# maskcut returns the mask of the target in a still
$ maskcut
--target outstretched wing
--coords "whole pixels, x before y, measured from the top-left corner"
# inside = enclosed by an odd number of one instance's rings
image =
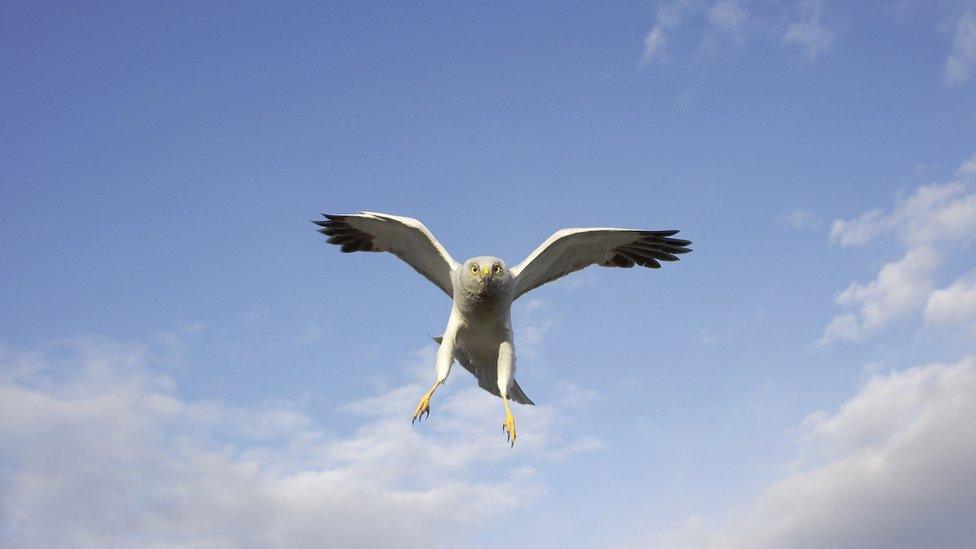
[[[677,255],[689,252],[691,241],[671,238],[678,230],[646,231],[612,228],[576,228],[557,231],[511,271],[515,278],[514,299],[535,288],[556,279],[594,264],[607,267],[621,267],[628,268],[638,265],[651,268],[660,268],[660,261],[678,261]]]
[[[459,265],[421,222],[415,219],[374,212],[360,212],[356,214],[341,215],[323,214],[325,219],[312,222],[321,227],[320,232],[329,237],[327,242],[341,246],[341,251],[346,253],[359,251],[390,252],[397,256],[453,298],[453,286],[451,274]]]

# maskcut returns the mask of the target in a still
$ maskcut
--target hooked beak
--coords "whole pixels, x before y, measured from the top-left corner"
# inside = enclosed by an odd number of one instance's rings
[[[481,272],[483,277],[487,277],[489,275],[490,271],[490,267],[486,266],[482,266],[481,268]]]

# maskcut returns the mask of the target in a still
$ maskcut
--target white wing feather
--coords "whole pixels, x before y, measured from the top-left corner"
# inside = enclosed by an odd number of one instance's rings
[[[393,253],[453,298],[453,284],[451,274],[459,265],[421,222],[416,219],[366,211],[360,213],[340,215],[324,214],[325,220],[313,221],[322,228],[318,231],[330,237],[327,242],[341,246],[341,252],[369,251]]]
[[[614,228],[574,228],[557,231],[523,261],[511,269],[515,282],[514,299],[531,290],[546,283],[594,264],[603,266],[628,268],[637,265],[652,268],[660,268],[660,261],[678,261],[677,254],[690,252],[688,240],[670,238],[678,230],[648,231]]]

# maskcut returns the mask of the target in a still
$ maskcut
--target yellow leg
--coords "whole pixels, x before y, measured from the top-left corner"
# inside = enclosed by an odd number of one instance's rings
[[[506,415],[502,426],[503,430],[506,434],[512,448],[514,444],[517,437],[514,418],[510,409],[508,397],[502,397],[504,403]]]
[[[417,406],[413,415],[412,423],[416,422],[419,418],[421,421],[424,417],[429,416],[430,410],[430,399],[439,384],[435,383],[430,390],[425,393],[420,400],[419,404]]]

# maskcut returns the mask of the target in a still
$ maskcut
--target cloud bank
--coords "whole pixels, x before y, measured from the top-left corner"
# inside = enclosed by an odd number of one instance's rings
[[[810,415],[801,428],[801,457],[784,478],[771,484],[743,511],[723,527],[711,528],[702,517],[691,517],[680,530],[651,539],[655,546],[669,547],[838,548],[875,547],[898,548],[937,547],[968,547],[976,537],[976,489],[976,415],[976,357],[971,356],[955,364],[932,364],[871,378],[858,393],[832,413],[821,412]]]
[[[173,379],[153,366],[157,358],[140,346],[86,338],[38,352],[0,351],[0,545],[54,547],[144,546],[149,547],[428,547],[461,543],[513,510],[533,502],[545,491],[544,480],[532,465],[600,447],[600,441],[591,437],[563,437],[555,407],[520,408],[520,447],[510,451],[498,431],[501,413],[496,399],[476,388],[441,392],[434,420],[411,428],[408,412],[425,385],[418,374],[416,382],[350,403],[336,413],[359,416],[360,426],[350,435],[331,432],[290,403],[246,408],[215,401],[182,399]],[[416,358],[428,366],[430,348]]]

